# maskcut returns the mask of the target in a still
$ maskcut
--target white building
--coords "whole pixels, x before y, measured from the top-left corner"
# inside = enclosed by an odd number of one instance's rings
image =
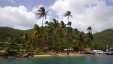
[[[102,54],[105,53],[101,50],[94,50],[92,51],[96,54]]]

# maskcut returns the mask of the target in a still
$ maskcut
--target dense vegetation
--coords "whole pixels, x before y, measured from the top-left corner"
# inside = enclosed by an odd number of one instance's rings
[[[8,44],[9,43],[12,44],[10,43],[15,43],[16,45],[14,49],[18,49],[22,47],[19,47],[19,44],[22,44],[23,40],[24,40],[26,39],[23,39],[26,34],[29,35],[29,38],[33,37],[32,34],[34,33],[33,30],[19,30],[11,28],[3,27],[1,27],[0,30],[0,46],[1,50],[4,49],[5,49],[9,46],[12,46]],[[106,44],[105,40],[108,40],[110,48],[113,48],[113,38],[112,40],[113,36],[113,29],[107,29],[109,30],[105,30],[105,31],[94,34],[93,33],[94,38],[93,42],[95,50],[96,49],[102,49],[102,50],[104,49]],[[67,39],[66,35],[64,35],[65,33],[64,31],[63,34],[62,34],[63,36],[61,38],[61,35],[57,36],[55,35],[57,34],[47,36],[47,34],[46,35],[47,39],[45,40],[47,41],[46,46],[48,46],[50,50],[51,49],[56,49],[58,48],[63,49],[67,48],[67,42],[65,41],[67,41],[66,37]],[[79,49],[78,42],[77,38],[79,37],[78,34],[82,33],[78,31],[78,33],[77,33],[75,28],[75,32],[73,28],[73,39],[71,45],[70,43],[70,47],[74,48],[76,51],[78,47]],[[42,44],[40,43],[38,43],[38,39],[38,37],[36,36],[34,37],[37,37],[36,40],[33,41],[37,41],[37,42],[34,42],[38,45],[34,45],[38,48],[39,46],[40,48],[44,46],[42,42]],[[85,36],[84,41],[85,39],[84,45],[86,46],[87,44],[86,45],[87,41],[87,37],[88,38],[87,34],[84,34],[84,38]],[[26,41],[23,45],[25,47],[27,43]],[[52,32],[47,33],[49,34],[52,34]],[[46,30],[47,28],[48,27],[50,26],[46,26]],[[30,42],[31,45],[33,42]],[[91,43],[89,42],[87,43],[89,44]],[[33,44],[32,49],[34,46]],[[50,30],[49,28],[50,32],[52,29]],[[8,39],[11,38],[11,40]],[[29,40],[27,40],[27,41],[31,41]],[[49,22],[52,23],[54,22]],[[53,29],[55,30],[54,27]],[[7,43],[4,42],[9,42]],[[30,46],[29,44],[28,46]],[[41,27],[40,28],[41,30]],[[58,41],[60,42],[57,42]]]
[[[113,48],[113,29],[107,29],[109,30],[105,30],[101,32],[99,32],[95,34],[94,35],[94,45],[95,43],[94,47],[98,49],[104,49],[106,45],[107,41],[110,48]]]
[[[52,20],[48,22],[48,21],[45,22],[46,17],[47,13],[47,12],[44,7],[40,7],[37,14],[38,14],[41,19],[42,17],[42,25],[40,28],[36,23],[33,28],[29,30],[21,30],[5,27],[1,27],[0,30],[0,50],[4,50],[8,53],[10,53],[12,51],[16,51],[16,54],[20,52],[22,53],[23,52],[27,53],[30,52],[34,52],[36,54],[43,54],[43,52],[51,51],[54,52],[64,51],[65,48],[68,55],[70,51],[70,50],[77,51],[81,51],[79,52],[85,51],[86,48],[93,49],[104,49],[105,47],[105,40],[107,41],[109,40],[110,47],[113,47],[112,45],[113,39],[112,41],[113,36],[112,31],[113,33],[113,30],[104,31],[101,33],[97,33],[93,35],[92,32],[92,27],[88,27],[87,30],[88,33],[81,32],[76,29],[78,28],[72,28],[71,26],[72,22],[70,21],[70,17],[72,16],[70,11],[68,11],[63,15],[68,18],[67,19],[68,23],[67,24],[63,21],[59,21],[56,19],[52,19]],[[45,27],[44,25],[45,23]]]

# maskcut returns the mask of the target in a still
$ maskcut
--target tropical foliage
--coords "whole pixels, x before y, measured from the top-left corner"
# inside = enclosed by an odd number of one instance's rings
[[[0,29],[0,50],[5,50],[8,54],[11,51],[16,51],[18,54],[23,52],[27,53],[31,52],[35,54],[46,53],[47,51],[56,52],[56,53],[61,52],[67,52],[68,55],[70,51],[78,51],[82,52],[85,51],[85,48],[96,49],[104,49],[105,46],[104,41],[106,39],[113,42],[112,39],[113,37],[111,36],[113,31],[113,30],[103,31],[105,32],[100,33],[92,34],[92,27],[87,27],[88,33],[81,32],[76,29],[78,28],[72,28],[71,26],[72,22],[70,20],[71,15],[71,11],[68,11],[63,15],[67,17],[68,24],[64,23],[64,21],[60,21],[56,19],[52,19],[51,21],[45,21],[48,10],[47,12],[44,7],[41,7],[38,9],[37,16],[38,14],[41,19],[42,17],[42,25],[41,27],[36,24],[35,24],[33,28],[29,30],[19,30],[10,28],[6,28],[2,27]],[[113,44],[113,43],[110,43],[108,44]],[[112,47],[113,47],[112,45],[109,46]],[[68,49],[67,50],[67,51],[64,50]],[[103,36],[105,35],[106,37]],[[44,24],[46,25],[43,25]]]

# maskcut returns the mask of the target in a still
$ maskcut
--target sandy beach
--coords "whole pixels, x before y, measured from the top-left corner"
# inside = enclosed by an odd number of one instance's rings
[[[35,55],[32,57],[44,57],[53,56],[55,55]]]
[[[51,55],[53,54],[49,55],[50,54],[42,55],[35,55],[32,57],[42,57],[55,56],[87,56],[84,54],[75,54],[71,53],[68,55],[65,53],[61,53],[63,54],[57,54]]]

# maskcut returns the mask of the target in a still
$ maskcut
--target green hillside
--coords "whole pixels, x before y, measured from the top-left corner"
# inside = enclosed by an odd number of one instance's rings
[[[101,32],[94,34],[94,44],[95,48],[98,48],[103,49],[105,46],[106,42],[108,42],[110,48],[113,48],[113,29],[107,29],[109,30],[105,30]]]
[[[0,42],[5,42],[9,41],[9,36],[10,38],[10,40],[17,42],[19,41],[19,40],[22,36],[23,35],[27,34],[26,33],[30,35],[30,32],[31,34],[32,30],[20,30],[6,27],[0,27]],[[94,38],[93,45],[95,49],[104,49],[105,48],[105,44],[106,44],[105,40],[108,41],[110,49],[111,48],[113,48],[113,29],[107,29],[109,30],[105,30],[101,32],[93,34]]]
[[[6,42],[10,39],[11,40],[17,40],[18,39],[23,35],[27,33],[30,33],[32,31],[30,30],[20,30],[7,27],[0,27],[0,42]]]

